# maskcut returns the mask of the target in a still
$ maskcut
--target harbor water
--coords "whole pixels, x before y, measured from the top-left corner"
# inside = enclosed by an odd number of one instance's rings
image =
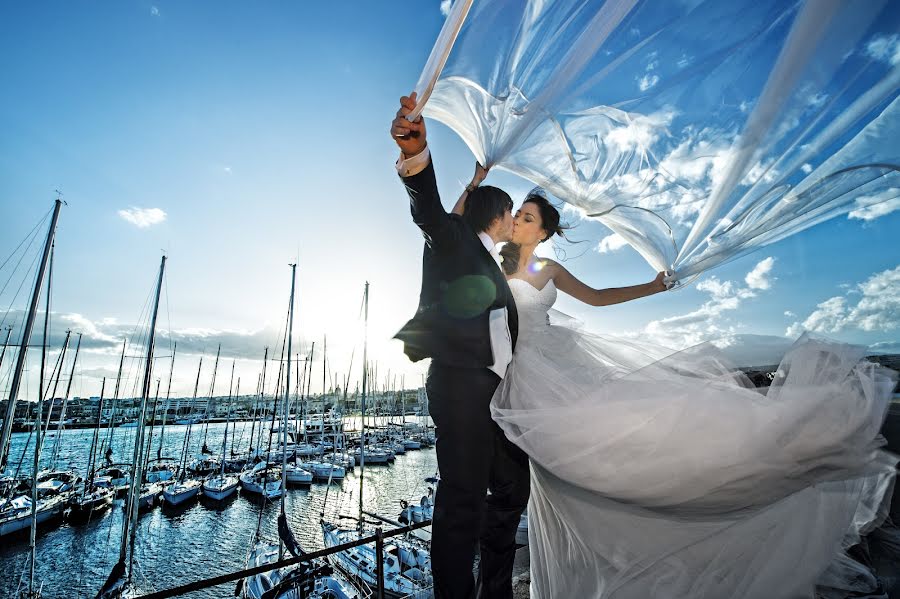
[[[203,498],[175,508],[163,505],[139,515],[135,551],[135,581],[141,594],[243,569],[258,527],[263,538],[277,540],[278,501],[264,504],[257,496],[239,494],[217,504]],[[123,500],[118,498],[112,508],[87,524],[51,523],[40,527],[36,547],[36,581],[43,585],[43,598],[94,597],[118,559],[122,528]],[[320,517],[353,526],[356,521],[340,517],[359,514],[360,472],[359,466],[341,482],[317,483],[307,487],[289,487],[286,496],[286,510],[292,530],[305,549],[311,551],[323,548]],[[401,511],[400,499],[417,502],[430,486],[424,479],[436,474],[437,462],[433,447],[399,454],[392,465],[366,467],[363,494],[363,508],[395,520]],[[64,430],[58,440],[52,431],[43,444],[42,464],[49,465],[55,442],[59,444],[56,468],[73,468],[84,477],[93,430]],[[2,538],[0,545],[0,597],[14,596],[24,571],[27,585],[28,535],[26,531]],[[17,433],[12,436],[10,459],[13,471],[24,453],[22,472],[30,472],[34,444],[27,433]],[[112,439],[113,461],[130,462],[136,428],[116,428]],[[179,459],[187,426],[166,426],[162,456]],[[229,427],[229,451],[234,437],[236,451],[248,449],[251,422],[240,422]],[[209,449],[220,456],[225,423],[209,424],[206,439]],[[193,598],[234,596],[233,583],[186,595]],[[204,424],[192,426],[190,459],[199,454],[204,435]],[[159,440],[159,426],[152,439],[151,458],[156,456]],[[359,424],[348,417],[346,424],[349,428]]]

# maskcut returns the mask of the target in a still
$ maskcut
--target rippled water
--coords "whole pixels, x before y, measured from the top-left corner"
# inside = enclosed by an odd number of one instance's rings
[[[203,500],[178,508],[158,507],[139,516],[136,547],[136,580],[142,592],[155,591],[243,568],[260,516],[263,537],[277,539],[276,520],[279,503],[263,505],[260,500],[236,495],[218,506]],[[44,598],[94,596],[118,558],[122,526],[122,500],[117,500],[113,508],[88,525],[52,524],[38,531],[36,580],[44,584]],[[424,449],[397,456],[394,465],[366,467],[363,501],[365,508],[393,519],[400,513],[399,499],[417,499],[428,490],[424,478],[435,473],[437,464],[434,449]],[[359,507],[359,467],[356,474],[348,473],[343,482],[288,489],[286,507],[292,529],[307,551],[323,548],[318,514],[324,509],[327,520],[343,514],[355,515]],[[13,596],[26,563],[29,537],[25,534],[0,539],[0,597]],[[92,430],[72,430],[61,434],[58,465],[85,471]],[[113,441],[114,460],[130,461],[135,429],[118,428]],[[171,426],[166,429],[164,455],[179,456],[187,426]],[[234,585],[222,585],[184,597],[233,597]],[[220,447],[225,424],[210,424],[207,443],[214,450]],[[28,436],[27,432],[13,435],[10,460],[18,461]],[[246,449],[250,430],[250,423],[237,423],[238,439],[244,434],[240,447]],[[203,427],[194,425],[191,436],[195,454],[203,436]],[[47,457],[52,452],[54,437],[48,437],[42,453]],[[28,451],[23,471],[30,471],[32,453]],[[158,439],[155,435],[153,449],[155,455]]]

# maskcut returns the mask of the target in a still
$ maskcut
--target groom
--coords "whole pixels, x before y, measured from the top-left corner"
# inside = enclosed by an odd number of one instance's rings
[[[511,576],[515,551],[515,534],[529,495],[528,457],[508,440],[491,418],[490,401],[509,364],[517,333],[516,306],[498,262],[497,242],[510,240],[513,225],[510,196],[495,186],[470,187],[463,217],[445,212],[440,200],[423,121],[409,122],[406,117],[416,106],[414,94],[404,98],[390,130],[402,153],[396,166],[409,194],[412,218],[425,237],[420,298],[417,314],[397,334],[412,362],[431,357],[426,387],[430,414],[436,426],[436,447],[440,478],[433,515],[431,553],[436,599],[512,598]],[[475,552],[480,544],[480,564],[477,585],[472,576]]]

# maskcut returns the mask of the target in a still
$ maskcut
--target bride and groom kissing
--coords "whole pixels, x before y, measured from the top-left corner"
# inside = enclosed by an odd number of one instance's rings
[[[879,449],[877,436],[894,384],[893,372],[867,367],[859,348],[801,337],[781,366],[782,379],[764,397],[708,345],[677,353],[638,340],[616,339],[548,322],[558,290],[592,306],[607,306],[666,291],[662,272],[650,283],[614,289],[593,289],[556,262],[534,256],[537,245],[562,232],[559,212],[537,191],[528,195],[513,217],[511,197],[496,187],[479,185],[487,172],[480,168],[450,214],[441,206],[424,120],[408,121],[417,98],[403,97],[390,131],[401,152],[396,169],[407,189],[412,217],[425,239],[418,313],[396,334],[411,361],[431,358],[426,384],[441,479],[434,505],[431,547],[434,594],[438,599],[511,598],[516,529],[527,504],[532,598],[809,598],[816,583],[838,588],[859,573],[843,559],[843,549],[879,516],[892,488],[896,459]],[[476,552],[480,554],[477,581],[472,573]]]

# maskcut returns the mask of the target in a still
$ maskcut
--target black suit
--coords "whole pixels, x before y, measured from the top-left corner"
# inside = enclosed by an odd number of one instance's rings
[[[489,405],[500,378],[488,368],[494,363],[490,342],[489,315],[492,309],[507,307],[509,328],[514,346],[517,333],[517,312],[505,277],[477,235],[459,216],[445,213],[439,197],[432,163],[421,172],[405,179],[413,218],[425,236],[420,302],[416,315],[395,335],[405,343],[405,352],[413,361],[432,358],[426,385],[429,401],[429,410],[436,427],[440,481],[436,495],[432,531],[432,562],[436,599],[468,599],[476,593],[472,572],[475,552],[480,540],[479,596],[483,598],[512,598],[511,578],[517,525],[529,495],[528,457],[507,440],[490,415]],[[485,498],[488,487],[492,494]]]

